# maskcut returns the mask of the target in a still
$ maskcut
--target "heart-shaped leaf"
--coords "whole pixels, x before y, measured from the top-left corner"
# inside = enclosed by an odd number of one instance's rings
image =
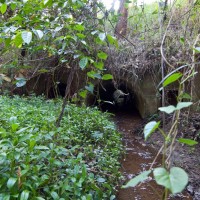
[[[144,130],[144,137],[146,141],[150,135],[159,127],[160,123],[161,122],[151,121],[153,122],[149,122],[149,123],[145,125]]]
[[[176,110],[180,110],[180,109],[188,107],[192,105],[194,103],[190,102],[178,102],[177,107],[176,105]]]
[[[24,43],[30,44],[30,43],[32,40],[32,32],[28,31],[23,31],[21,34],[22,40],[23,38]]]
[[[159,168],[154,169],[153,173],[157,184],[164,186],[166,188],[167,188],[174,194],[178,193],[183,191],[183,190],[186,186],[188,182],[188,176],[186,172],[182,169],[178,167],[173,167],[170,169],[170,173],[164,168],[161,167]]]
[[[165,112],[168,114],[172,113],[176,110],[175,106],[169,105],[171,106],[163,107],[158,108],[160,111]]]
[[[106,34],[104,33],[99,33],[99,39],[102,41],[104,41],[106,37]]]
[[[41,39],[44,35],[44,33],[40,30],[34,30],[34,32],[38,38],[39,39]]]

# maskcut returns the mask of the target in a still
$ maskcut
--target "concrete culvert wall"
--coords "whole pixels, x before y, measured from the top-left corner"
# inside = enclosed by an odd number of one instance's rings
[[[89,93],[85,101],[87,105],[92,106],[98,106],[104,111],[108,110],[110,112],[122,111],[127,111],[134,112],[137,110],[142,118],[144,118],[152,114],[156,113],[160,104],[160,98],[159,93],[157,96],[157,89],[156,87],[161,79],[156,79],[157,75],[153,76],[149,73],[145,73],[144,75],[139,78],[132,75],[128,76],[117,74],[112,81],[104,81],[98,84],[96,80],[92,84],[96,85],[94,89],[94,95],[90,94]],[[27,94],[34,93],[37,95],[44,95],[49,98],[64,97],[65,93],[66,86],[69,78],[70,71],[62,68],[62,70],[56,71],[53,77],[51,74],[47,73],[40,74],[30,79],[27,83],[24,89]],[[87,81],[87,77],[84,71],[78,70],[71,84],[69,94],[69,98],[73,97],[80,89],[85,87]],[[114,93],[117,89],[122,91],[124,93],[123,97],[118,103],[114,98]],[[22,91],[23,95],[25,93]],[[114,86],[113,81],[115,84]]]

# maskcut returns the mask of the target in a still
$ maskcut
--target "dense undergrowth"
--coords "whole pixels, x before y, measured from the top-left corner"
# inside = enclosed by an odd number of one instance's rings
[[[55,121],[59,111],[61,102],[53,100],[46,101],[42,98],[35,97],[23,98],[16,96],[13,99],[2,95],[0,98],[0,198],[5,200],[14,199],[26,200],[27,199],[36,199],[40,200],[47,199],[63,200],[70,199],[76,200],[80,199],[84,200],[97,199],[115,199],[114,191],[120,176],[119,169],[119,158],[122,147],[120,134],[116,130],[114,124],[108,120],[109,115],[101,112],[94,108],[80,108],[70,104],[66,107],[64,116],[60,128],[55,128]]]

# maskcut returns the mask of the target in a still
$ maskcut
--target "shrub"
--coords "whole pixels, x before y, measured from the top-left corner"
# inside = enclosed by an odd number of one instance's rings
[[[55,120],[62,102],[53,100],[45,101],[42,97],[21,98],[16,96],[12,99],[1,95],[0,100],[0,199],[18,199],[22,200],[29,199],[35,199],[39,200],[46,199],[57,199],[61,200],[72,199],[76,200],[81,199],[114,199],[114,190],[120,176],[119,169],[119,158],[122,147],[120,134],[116,130],[114,124],[108,120],[109,115],[106,113],[102,113],[95,108],[81,108],[74,105],[67,105],[60,129],[55,127]]]

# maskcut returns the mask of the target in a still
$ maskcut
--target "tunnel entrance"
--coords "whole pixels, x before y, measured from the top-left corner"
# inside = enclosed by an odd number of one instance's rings
[[[122,83],[118,84],[118,87],[115,87],[112,81],[107,81],[97,87],[96,90],[96,96],[93,102],[94,102],[94,105],[99,107],[101,110],[105,112],[106,111],[113,113],[122,112],[120,111],[131,112],[135,112],[137,111],[136,104],[136,96],[133,91],[129,88],[127,86],[125,83]]]
[[[63,97],[65,96],[65,92],[66,88],[67,85],[63,83],[59,83],[56,85],[51,87],[48,92],[48,98],[51,98],[49,99],[54,98]]]

